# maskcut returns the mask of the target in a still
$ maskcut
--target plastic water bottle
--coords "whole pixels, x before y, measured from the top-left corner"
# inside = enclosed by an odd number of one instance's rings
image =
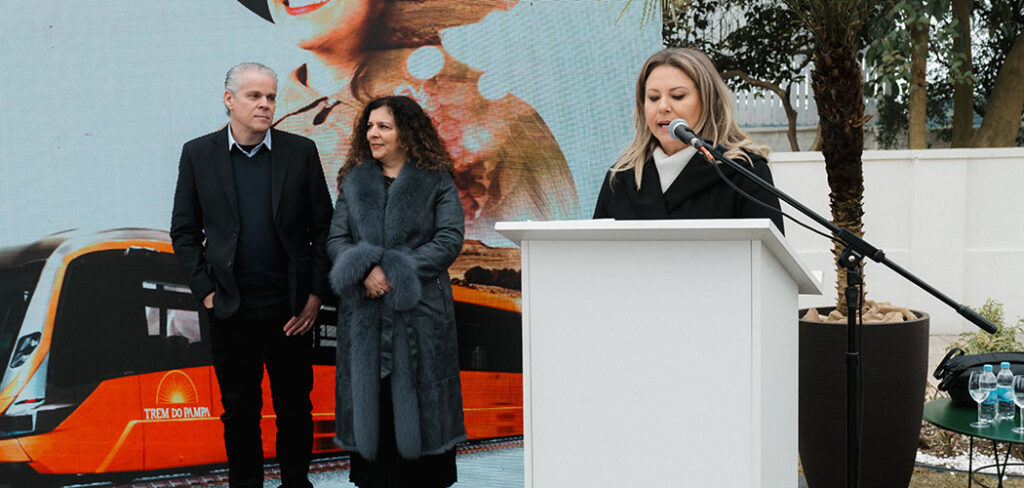
[[[1013,420],[1015,412],[1015,405],[1013,399],[1013,373],[1008,362],[1001,362],[1001,368],[996,378],[997,386],[997,420],[1009,419]]]
[[[997,381],[996,377],[993,373],[993,367],[990,363],[983,366],[984,371],[980,381],[982,387],[989,390],[989,394],[981,404],[979,414],[981,421],[993,422],[996,420],[997,400]]]

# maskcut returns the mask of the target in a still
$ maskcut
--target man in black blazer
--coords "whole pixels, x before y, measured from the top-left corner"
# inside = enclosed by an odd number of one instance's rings
[[[277,428],[276,450],[281,469],[282,487],[312,487],[307,477],[312,445],[311,393],[312,385],[312,334],[323,294],[328,292],[327,277],[330,267],[325,245],[333,209],[317,150],[312,140],[271,128],[277,88],[276,73],[259,63],[242,63],[229,70],[225,83],[224,102],[230,118],[228,127],[187,142],[182,149],[170,232],[175,254],[193,293],[210,315],[213,361],[222,396],[224,434],[231,487],[263,486],[263,457],[260,427],[262,404],[261,384],[264,364],[269,375]]]

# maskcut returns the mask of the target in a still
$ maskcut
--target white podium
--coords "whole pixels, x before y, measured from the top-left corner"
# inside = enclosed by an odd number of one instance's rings
[[[695,487],[699,486],[788,488],[797,486],[797,294],[821,294],[820,283],[808,272],[780,233],[766,219],[743,220],[571,221],[497,223],[496,230],[522,247],[525,487]]]

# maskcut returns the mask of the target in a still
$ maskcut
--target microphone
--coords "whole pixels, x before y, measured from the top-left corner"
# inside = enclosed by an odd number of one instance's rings
[[[957,308],[957,312],[965,318],[980,328],[991,334],[996,334],[1000,328],[986,319],[976,312],[963,305],[959,305]]]
[[[696,148],[704,147],[704,143],[692,130],[685,119],[677,118],[670,123],[668,127],[670,135],[674,138]]]

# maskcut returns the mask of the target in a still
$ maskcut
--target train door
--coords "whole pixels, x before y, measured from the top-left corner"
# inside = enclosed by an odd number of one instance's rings
[[[144,467],[148,470],[207,464],[225,461],[219,403],[219,397],[215,398],[215,377],[211,364],[207,315],[198,311],[197,302],[187,287],[177,282],[164,281],[165,275],[141,280],[142,293],[137,297],[136,306],[145,310],[146,328],[145,356],[165,358],[158,364],[146,362],[152,372],[140,376],[140,401],[145,418]],[[154,267],[164,264],[174,267],[173,257],[167,253],[154,257]]]

